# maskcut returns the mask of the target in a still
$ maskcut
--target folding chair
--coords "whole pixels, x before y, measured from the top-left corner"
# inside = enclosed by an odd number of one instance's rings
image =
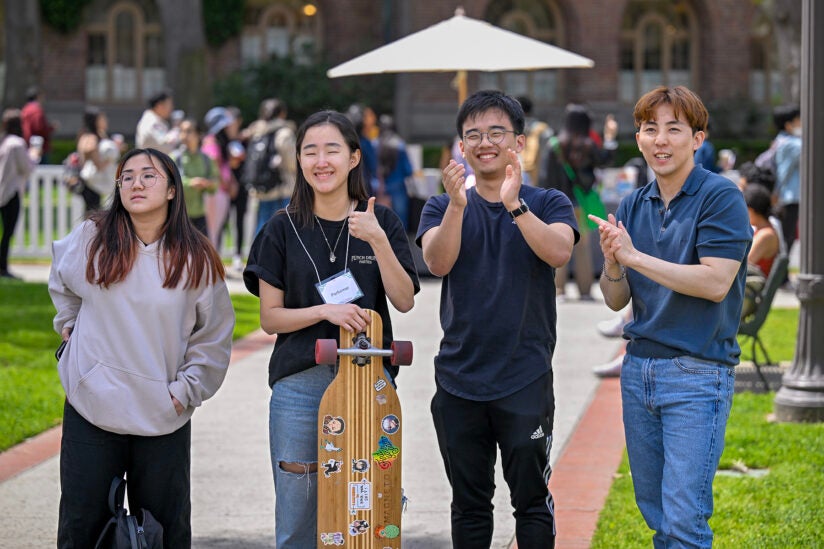
[[[769,384],[761,369],[762,365],[773,364],[760,338],[759,333],[771,309],[775,295],[786,277],[788,269],[789,260],[788,255],[784,254],[776,257],[763,289],[756,300],[756,308],[754,313],[741,320],[737,334],[749,337],[752,343],[751,350],[752,360],[758,376],[768,392],[770,389]],[[765,360],[764,364],[759,362],[757,354],[757,346]]]

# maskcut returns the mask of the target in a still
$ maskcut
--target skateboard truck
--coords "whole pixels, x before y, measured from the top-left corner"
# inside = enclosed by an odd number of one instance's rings
[[[364,332],[360,332],[353,339],[353,346],[348,348],[338,348],[338,340],[330,339],[322,339],[316,340],[315,351],[315,364],[335,364],[338,356],[350,356],[354,365],[363,366],[370,363],[371,357],[389,357],[392,366],[411,365],[413,357],[413,349],[411,341],[395,341],[391,343],[390,349],[380,349],[373,347],[371,342]]]

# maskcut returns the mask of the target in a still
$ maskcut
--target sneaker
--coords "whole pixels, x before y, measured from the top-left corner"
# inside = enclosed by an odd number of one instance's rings
[[[0,277],[15,280],[23,280],[18,276],[17,276],[6,270],[2,270],[1,272],[0,270]]]
[[[239,255],[235,255],[233,258],[232,263],[232,268],[237,271],[239,271],[243,270],[244,265],[242,259]]]
[[[606,337],[618,337],[622,336],[624,327],[626,322],[623,316],[618,316],[613,319],[602,321],[597,323],[597,329],[600,334]]]
[[[622,354],[611,361],[593,368],[593,372],[596,376],[604,378],[609,377],[620,377],[624,355]]]

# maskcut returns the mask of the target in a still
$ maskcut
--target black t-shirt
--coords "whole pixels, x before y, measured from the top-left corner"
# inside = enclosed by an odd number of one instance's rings
[[[348,234],[348,226],[343,228],[344,221],[329,221],[320,219],[320,224],[302,227],[292,218],[300,237],[299,241],[287,215],[281,211],[266,223],[253,242],[244,274],[245,285],[252,294],[259,296],[259,278],[284,292],[284,307],[291,309],[304,308],[324,304],[315,286],[318,282],[341,272],[346,265],[350,270],[364,295],[354,302],[357,306],[376,310],[383,320],[384,338],[383,345],[386,349],[394,337],[385,292],[376,258],[369,244]],[[279,333],[269,364],[269,386],[284,377],[309,369],[315,365],[314,348],[316,339],[338,339],[340,328],[326,320],[298,331],[289,333]],[[420,288],[407,237],[398,216],[386,207],[375,205],[375,214],[379,224],[385,231],[396,256],[413,281],[416,294]],[[334,263],[329,261],[329,248],[321,230],[325,231],[326,238],[333,247],[342,227],[343,231],[335,249],[336,259]],[[365,212],[366,202],[361,202],[356,209]],[[396,376],[398,367],[388,367],[392,376]],[[349,246],[348,265],[346,261],[347,240]],[[317,268],[317,275],[312,260]]]
[[[472,400],[487,401],[505,397],[524,387],[549,371],[556,341],[556,319],[554,269],[533,252],[501,202],[491,203],[481,198],[474,187],[467,191],[467,206],[464,212],[460,251],[454,266],[442,283],[440,317],[444,334],[435,363],[436,379],[443,388],[454,395]],[[577,226],[570,201],[560,191],[523,186],[520,195],[533,213],[545,223],[565,223],[573,228],[578,239]],[[449,201],[448,195],[443,194],[429,199],[423,209],[417,240],[419,245],[424,232],[440,225]]]

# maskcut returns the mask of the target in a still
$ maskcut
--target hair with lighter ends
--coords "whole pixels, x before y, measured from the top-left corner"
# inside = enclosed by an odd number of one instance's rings
[[[174,188],[174,195],[168,202],[168,216],[161,229],[162,264],[165,275],[163,288],[176,288],[184,280],[183,289],[196,288],[204,281],[212,283],[225,278],[225,271],[220,257],[206,236],[196,229],[189,219],[186,211],[181,177],[176,165],[168,155],[155,149],[132,149],[124,155],[117,167],[116,178],[119,179],[124,166],[130,159],[138,155],[146,155],[151,163],[164,177],[168,188]],[[120,194],[121,190],[117,188],[107,209],[93,212],[88,216],[99,230],[90,243],[86,273],[87,282],[107,288],[111,285],[125,280],[134,265],[140,244],[130,215],[123,205]]]
[[[312,127],[324,125],[331,125],[336,127],[341,133],[350,152],[360,151],[360,139],[351,120],[344,115],[335,111],[328,110],[315,113],[309,116],[299,128],[296,134],[296,144],[295,151],[298,169],[296,175],[296,182],[288,209],[289,213],[295,216],[299,225],[308,226],[313,223],[314,215],[314,191],[306,179],[300,166],[300,153],[306,133]],[[351,199],[359,201],[368,199],[368,194],[363,173],[363,158],[360,163],[349,171],[347,183],[348,194]]]
[[[466,99],[459,110],[456,122],[456,127],[459,138],[463,139],[463,127],[466,120],[474,118],[490,110],[498,110],[504,113],[510,120],[516,135],[523,134],[525,122],[524,110],[520,102],[513,97],[496,90],[483,90],[475,93]]]
[[[687,123],[692,129],[693,133],[700,131],[706,131],[709,117],[707,110],[700,98],[694,92],[683,86],[667,87],[661,86],[643,95],[636,104],[633,113],[636,128],[640,128],[641,124],[654,119],[655,110],[661,105],[670,105],[676,118]]]

